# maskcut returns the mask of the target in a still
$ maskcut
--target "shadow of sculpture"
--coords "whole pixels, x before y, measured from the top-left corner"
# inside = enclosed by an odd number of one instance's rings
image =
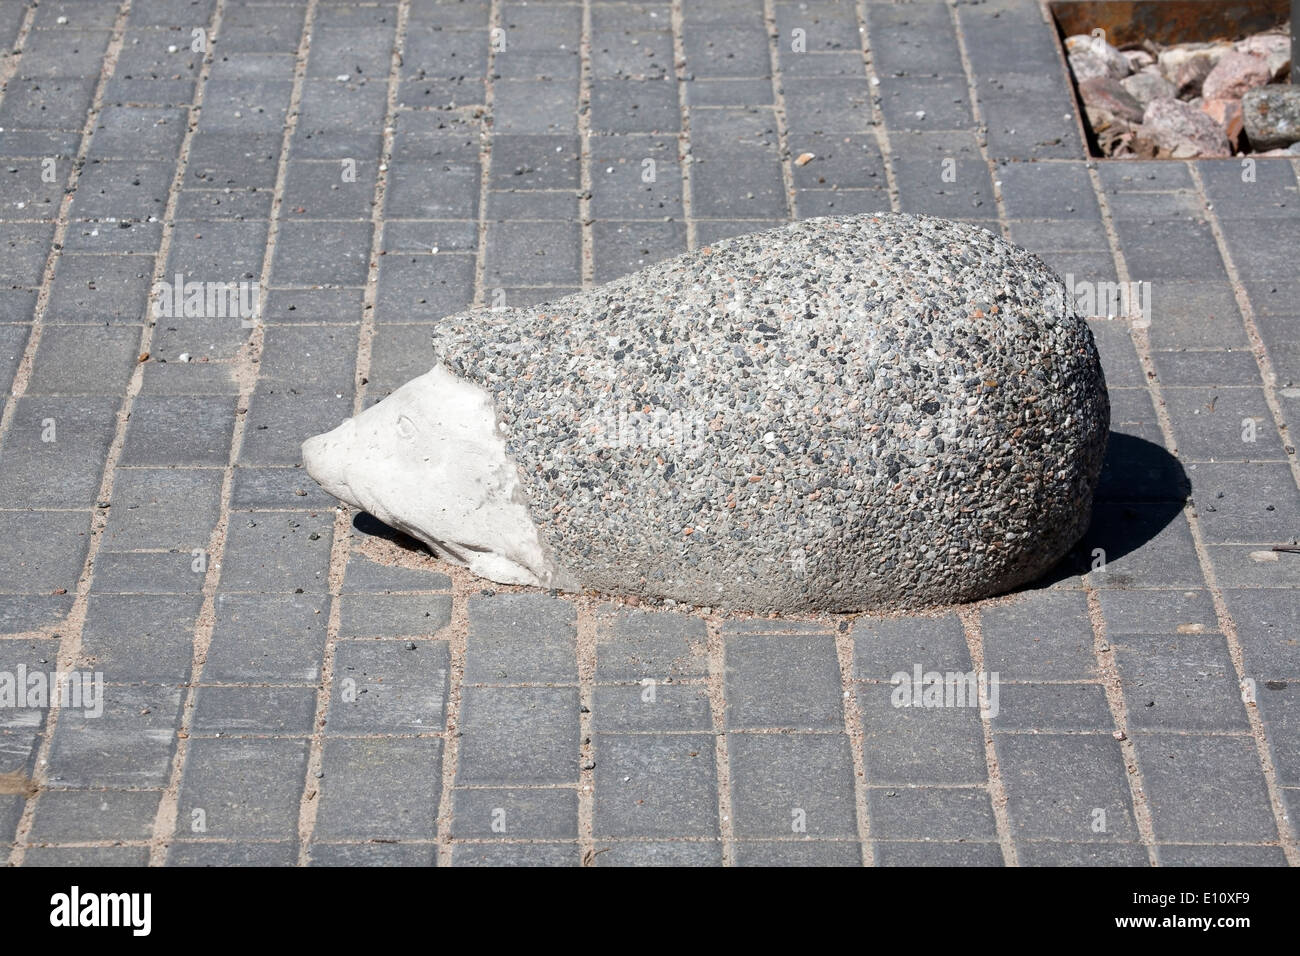
[[[1163,447],[1133,435],[1111,432],[1094,503],[1092,519],[1088,530],[1078,544],[1047,574],[1020,590],[1035,590],[1093,570],[1099,561],[1110,563],[1140,548],[1155,537],[1180,514],[1191,490],[1190,482],[1180,462]]]

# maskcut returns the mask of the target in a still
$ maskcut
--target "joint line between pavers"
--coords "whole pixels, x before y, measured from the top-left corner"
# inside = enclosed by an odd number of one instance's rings
[[[1019,866],[1018,850],[1010,826],[1007,792],[1000,772],[1000,764],[996,750],[991,718],[981,709],[981,730],[984,743],[987,778],[987,790],[994,815],[996,831],[1006,867]],[[981,611],[978,606],[965,606],[957,612],[962,624],[973,670],[977,674],[985,673],[985,666]]]
[[[973,119],[976,125],[977,141],[981,155],[989,172],[998,223],[1003,238],[1010,242],[1011,236],[995,162],[992,158],[988,148],[987,128],[983,120],[982,110],[979,103],[977,88],[966,41],[957,12],[956,0],[947,0],[947,5],[952,23],[969,95]]]
[[[580,178],[578,210],[581,239],[580,258],[581,284],[583,288],[590,288],[594,283],[594,233],[592,213],[591,136],[591,114],[593,90],[591,51],[592,19],[590,0],[583,0],[582,7],[581,32],[578,45],[580,66],[577,124],[579,141],[579,166]]]
[[[325,645],[308,754],[307,773],[299,802],[298,861],[300,866],[310,865],[312,841],[323,790],[327,784],[313,782],[323,780],[324,729],[333,687],[333,670],[341,626],[341,606],[346,568],[351,554],[350,509],[340,503],[335,506],[328,577],[329,607]],[[392,162],[397,107],[411,0],[399,0],[387,81],[381,152],[371,204],[372,233],[354,373],[353,415],[359,414],[364,408],[365,385],[369,374],[375,323],[379,268],[384,238],[384,213],[388,171]],[[367,735],[389,739],[394,735]],[[438,733],[408,736],[442,736]]]
[[[1147,853],[1149,863],[1154,867],[1157,863],[1153,823],[1140,764],[1137,759],[1135,744],[1128,733],[1128,715],[1114,649],[1107,640],[1108,635],[1098,592],[1085,578],[1084,587],[1090,621],[1093,632],[1093,650],[1107,703],[1120,745],[1139,839]]]
[[[69,223],[69,210],[81,168],[87,157],[108,84],[123,45],[130,0],[125,0],[118,8],[86,120],[82,130],[76,157],[58,211],[54,236],[46,262],[30,333],[12,389],[0,420],[0,442],[11,423],[30,376],[33,357],[39,344],[41,324],[49,301],[54,271]],[[61,637],[57,652],[58,670],[71,670],[80,654],[81,634],[97,548],[107,517],[104,509],[92,509],[87,555],[78,579],[73,606],[68,618],[59,627]],[[26,801],[16,829],[9,860],[10,865],[19,866],[23,862],[36,808],[43,788],[39,787]],[[60,700],[56,694],[50,701],[33,771],[33,778],[46,776],[49,757],[60,714]],[[101,478],[100,494],[105,486],[111,487],[114,459],[120,452],[130,400],[129,393],[117,411],[114,436]]]
[[[725,651],[721,623],[715,615],[706,622],[706,645],[709,663],[707,684],[715,743],[715,765],[717,793],[719,836],[721,844],[723,866],[735,866],[735,837],[732,816],[732,801],[726,715],[725,684]]]
[[[1188,524],[1201,573],[1213,602],[1220,631],[1223,635],[1239,682],[1246,677],[1241,645],[1236,630],[1235,622],[1229,612],[1208,553],[1203,532],[1190,496],[1181,512]],[[1274,817],[1278,838],[1290,866],[1300,865],[1300,850],[1296,841],[1296,832],[1290,825],[1270,753],[1268,738],[1256,706],[1248,703],[1245,707]],[[1163,391],[1155,371],[1148,334],[1146,328],[1131,328],[1130,337],[1143,371],[1147,389],[1154,406],[1158,425],[1167,450],[1176,456],[1176,442],[1170,417],[1163,398]],[[1088,169],[1117,272],[1116,278],[1122,283],[1131,282],[1131,275],[1119,242],[1108,200],[1095,163],[1088,163]]]
[[[239,386],[236,415],[228,460],[223,472],[218,521],[209,539],[207,570],[202,591],[203,601],[195,626],[190,680],[185,689],[175,752],[167,786],[155,817],[150,860],[150,866],[162,866],[174,832],[179,805],[179,792],[188,751],[188,734],[192,721],[197,690],[214,629],[216,596],[231,513],[231,502],[236,468],[242,445],[246,417],[238,411],[247,408],[256,384],[265,325],[259,318],[250,331],[249,341],[242,347],[233,366]],[[296,55],[294,76],[273,189],[267,240],[258,288],[265,295],[278,234],[278,218],[284,195],[292,137],[296,129],[305,79],[311,31],[315,18],[318,0],[308,0]]]
[[[863,866],[874,866],[874,853],[871,839],[868,806],[868,783],[866,777],[864,749],[865,734],[860,709],[857,702],[857,687],[853,675],[855,656],[855,638],[850,627],[841,632],[838,627],[834,637],[841,682],[844,730],[849,740],[854,778],[853,786],[857,832]]]
[[[872,129],[884,167],[891,211],[897,213],[901,211],[901,197],[893,164],[892,149],[883,113],[878,106],[880,79],[875,69],[867,19],[865,0],[857,0],[854,8],[859,31],[859,45],[865,73],[868,79],[870,101],[873,114]]]
[[[776,24],[774,0],[764,0],[763,8],[764,24],[768,39],[770,81],[773,94],[773,112],[777,135],[778,158],[780,162],[787,214],[791,221],[799,219],[797,200],[793,172],[793,167],[779,58],[780,35]]]
[[[578,836],[582,866],[594,866],[596,854],[594,837],[595,763],[595,750],[593,728],[594,696],[594,680],[596,667],[598,622],[595,608],[591,601],[579,601],[576,606],[576,645],[579,682],[579,735],[580,753],[578,797]]]
[[[484,84],[484,109],[479,125],[479,162],[480,166],[476,255],[475,262],[473,307],[478,308],[484,305],[486,293],[486,270],[488,211],[487,207],[491,188],[491,163],[495,124],[493,113],[495,98],[495,86],[493,80],[497,50],[492,38],[498,35],[496,31],[503,30],[502,24],[500,0],[490,0],[488,31],[488,49],[486,61]]]
[[[453,814],[453,790],[458,767],[461,711],[467,648],[469,598],[479,585],[479,581],[467,569],[448,566],[447,571],[453,582],[453,594],[450,620],[444,631],[449,635],[449,660],[441,786],[436,824],[439,867],[451,866],[454,849],[452,832]]]
[[[693,213],[692,194],[692,171],[693,159],[684,45],[682,0],[672,0],[670,7],[670,18],[672,33],[674,75],[676,81],[681,130],[677,138],[677,148],[683,207],[683,217],[686,227],[686,241],[688,251],[694,251],[698,245],[697,224]]]

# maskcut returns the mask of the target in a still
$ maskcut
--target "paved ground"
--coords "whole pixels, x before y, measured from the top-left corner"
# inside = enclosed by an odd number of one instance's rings
[[[13,387],[0,420],[0,828],[11,864],[398,863],[1286,864],[1300,862],[1300,553],[1272,551],[1300,535],[1300,465],[1286,423],[1300,419],[1300,202],[1295,161],[1088,163],[1052,30],[1029,0],[913,4],[723,0],[705,3],[239,2],[235,0],[0,1],[0,237],[0,376]],[[535,302],[722,237],[805,216],[892,208],[976,220],[1041,254],[1084,293],[1110,281],[1150,283],[1150,321],[1094,321],[1115,408],[1112,450],[1089,541],[1043,586],[950,614],[902,619],[745,620],[670,608],[630,608],[492,588],[441,565],[323,496],[297,465],[297,444],[428,367],[427,327],[464,305]],[[261,321],[149,313],[151,287],[181,281],[260,285]],[[997,672],[997,706],[899,707],[891,675],[912,670]],[[76,668],[104,675],[102,711],[86,698],[43,707],[35,674]]]

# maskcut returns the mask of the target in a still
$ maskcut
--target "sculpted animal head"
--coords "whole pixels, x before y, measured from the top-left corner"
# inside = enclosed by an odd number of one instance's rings
[[[301,447],[306,471],[329,493],[427,544],[442,557],[500,583],[555,586],[556,575],[529,514],[515,466],[508,458],[489,394],[438,366],[331,431],[306,440]]]

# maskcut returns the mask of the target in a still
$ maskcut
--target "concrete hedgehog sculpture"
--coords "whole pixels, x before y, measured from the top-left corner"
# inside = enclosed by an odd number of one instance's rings
[[[602,286],[535,307],[467,311],[432,326],[432,369],[335,429],[303,443],[306,470],[327,492],[422,541],[442,557],[495,582],[672,599],[699,605],[763,611],[799,612],[918,608],[980,599],[1031,581],[1057,562],[1086,531],[1109,432],[1109,400],[1092,334],[1068,302],[1062,281],[1037,258],[979,227],[930,217],[882,214],[808,220],[712,244]]]

